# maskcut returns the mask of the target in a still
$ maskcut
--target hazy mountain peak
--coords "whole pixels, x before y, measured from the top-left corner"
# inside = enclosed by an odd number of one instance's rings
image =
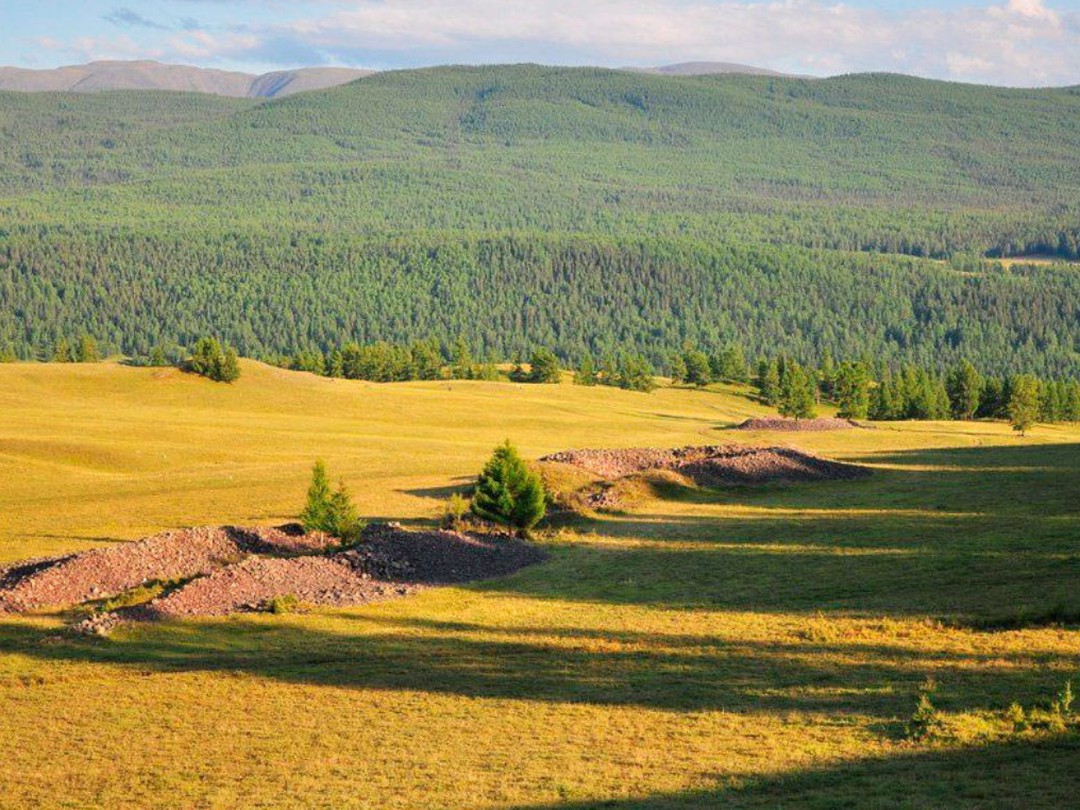
[[[306,68],[280,71],[259,75],[181,65],[165,64],[149,60],[122,61],[104,60],[81,65],[66,66],[54,69],[37,70],[8,67],[0,68],[0,90],[31,92],[97,92],[111,90],[158,90],[206,93],[226,96],[268,98],[339,85],[369,75],[372,71],[343,68]]]

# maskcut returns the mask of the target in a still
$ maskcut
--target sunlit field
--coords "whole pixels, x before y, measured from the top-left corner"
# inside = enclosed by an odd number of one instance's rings
[[[874,467],[868,480],[710,490],[671,486],[644,491],[620,513],[565,517],[539,535],[551,560],[505,579],[443,589],[367,607],[123,627],[106,640],[74,637],[58,614],[0,618],[0,807],[359,807],[654,808],[736,806],[1069,806],[1080,790],[1080,740],[1071,721],[1055,727],[1050,707],[1068,679],[1080,691],[1080,426],[1037,427],[1022,439],[1001,423],[888,423],[869,430],[772,434],[728,431],[731,424],[768,411],[738,389],[661,389],[649,395],[611,389],[468,382],[376,384],[319,378],[246,362],[241,380],[225,386],[172,370],[100,365],[0,364],[0,561],[55,554],[135,538],[166,528],[205,524],[273,524],[296,517],[316,457],[345,480],[364,516],[418,523],[435,520],[447,495],[467,485],[496,444],[509,437],[529,459],[570,447],[669,446],[737,442],[786,445]],[[904,729],[929,678],[939,723],[934,735],[914,741]]]

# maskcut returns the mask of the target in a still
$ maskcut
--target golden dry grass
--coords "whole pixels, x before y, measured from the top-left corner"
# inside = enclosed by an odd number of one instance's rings
[[[732,391],[661,390],[649,395],[602,389],[458,382],[381,385],[325,380],[246,362],[241,381],[226,387],[175,372],[114,366],[0,365],[0,560],[50,554],[190,524],[272,522],[295,515],[315,456],[345,478],[366,516],[434,517],[447,490],[466,483],[496,443],[509,436],[530,457],[569,447],[768,441],[871,463],[879,470],[869,481],[712,492],[675,488],[621,513],[578,522],[545,538],[553,559],[509,578],[364,608],[282,616],[250,616],[126,628],[107,640],[77,640],[55,615],[0,619],[0,806],[357,807],[681,807],[869,804],[1062,806],[1079,787],[1076,735],[1011,727],[1001,718],[1011,702],[1043,706],[1080,667],[1080,631],[1049,620],[1079,615],[1080,429],[1041,426],[1023,441],[999,424],[904,424],[862,431],[770,435],[722,432],[721,427],[763,410]],[[928,675],[948,732],[937,742],[909,743],[901,730]]]

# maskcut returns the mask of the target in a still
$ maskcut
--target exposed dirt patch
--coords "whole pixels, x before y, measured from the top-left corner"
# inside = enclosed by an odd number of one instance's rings
[[[253,554],[297,554],[321,551],[335,542],[329,536],[315,534],[307,535],[295,527],[276,528],[203,527],[167,532],[136,541],[45,560],[18,563],[0,572],[0,612],[20,612],[53,606],[70,605],[117,595],[151,581],[181,579],[206,574],[226,563],[237,561]]]
[[[27,561],[0,571],[0,612],[21,612],[49,606],[67,606],[125,594],[151,581],[182,580],[179,585],[142,604],[92,616],[76,626],[84,633],[106,633],[121,621],[224,614],[265,609],[274,598],[289,596],[309,605],[354,605],[406,595],[422,588],[502,576],[545,559],[545,553],[538,547],[508,535],[475,535],[446,531],[408,531],[395,524],[375,524],[365,529],[358,547],[329,553],[333,539],[323,535],[306,535],[290,527],[270,529],[202,528],[162,534],[143,540],[54,559]]]
[[[797,420],[779,417],[766,417],[749,419],[733,428],[738,430],[773,431],[826,431],[851,429],[868,427],[849,419],[827,417]]]
[[[613,480],[649,470],[672,470],[703,486],[721,483],[758,484],[774,481],[809,481],[850,479],[868,475],[869,471],[862,467],[828,460],[795,449],[778,447],[752,447],[737,445],[713,445],[670,449],[638,448],[615,450],[569,450],[547,456],[540,461],[575,465],[607,480]]]

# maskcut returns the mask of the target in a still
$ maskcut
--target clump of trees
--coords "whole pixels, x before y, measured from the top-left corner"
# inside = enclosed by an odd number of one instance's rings
[[[306,532],[316,531],[323,532],[339,539],[344,543],[356,543],[365,525],[360,519],[343,480],[339,481],[337,489],[331,488],[326,467],[322,460],[315,462],[307,495],[307,502],[299,518]]]
[[[603,385],[647,393],[656,389],[656,382],[653,368],[642,355],[623,354],[618,360],[607,354],[598,365],[590,355],[584,355],[574,375],[575,385],[590,386]]]
[[[804,368],[790,358],[776,357],[759,361],[754,381],[762,401],[777,408],[781,414],[800,418],[813,414],[813,403],[829,401],[837,406],[839,416],[853,419],[868,418],[876,421],[1006,419],[1021,433],[1036,423],[1080,422],[1080,380],[1042,380],[1031,375],[1019,375],[1007,378],[985,377],[968,361],[962,361],[944,375],[922,367],[907,365],[897,368],[862,360],[836,363],[827,355],[819,368]]]
[[[528,468],[513,445],[508,440],[497,448],[477,479],[471,505],[472,510],[478,517],[506,526],[516,528],[524,537],[544,517],[546,510],[546,494],[540,476]]]
[[[510,374],[510,379],[516,382],[521,382],[545,384],[558,384],[561,380],[561,368],[558,358],[549,348],[537,348],[531,354],[527,371],[519,361]]]
[[[240,367],[237,352],[231,347],[227,346],[223,347],[218,340],[208,337],[203,337],[197,342],[184,366],[185,369],[215,381],[231,383],[240,377]]]
[[[745,383],[751,378],[743,347],[736,343],[727,346],[709,355],[702,350],[688,347],[671,358],[668,371],[673,384],[683,383],[698,386],[704,386],[714,382]]]
[[[812,371],[805,368],[790,358],[782,357],[759,363],[756,382],[764,402],[777,408],[780,414],[797,419],[814,418],[819,394],[815,375]]]
[[[96,363],[101,361],[102,357],[96,339],[89,335],[83,335],[76,343],[72,344],[65,338],[60,338],[55,345],[51,358],[51,362],[68,363]]]

